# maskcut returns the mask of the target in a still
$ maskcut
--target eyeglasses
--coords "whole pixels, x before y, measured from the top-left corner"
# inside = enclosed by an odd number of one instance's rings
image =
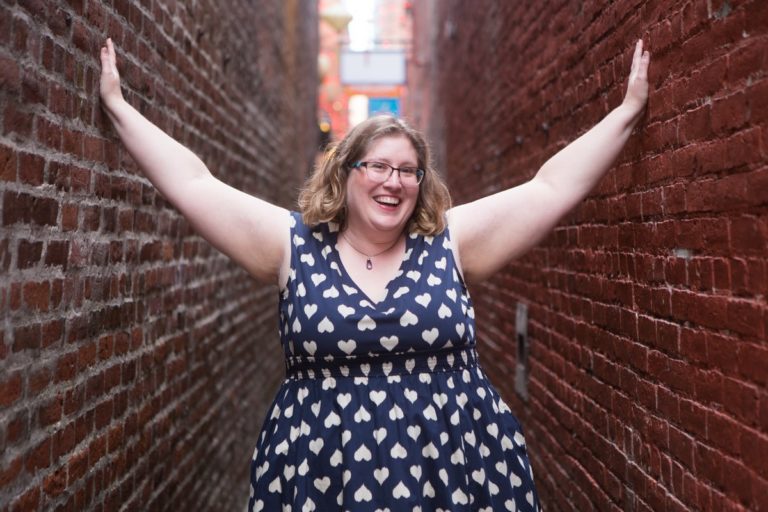
[[[379,182],[385,182],[391,177],[394,171],[398,171],[398,175],[403,185],[419,185],[425,176],[425,170],[414,167],[403,167],[397,168],[382,162],[373,162],[361,161],[353,164],[351,168],[365,168],[368,177],[372,180]]]

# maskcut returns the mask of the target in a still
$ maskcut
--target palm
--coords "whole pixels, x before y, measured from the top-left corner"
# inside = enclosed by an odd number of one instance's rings
[[[630,74],[624,101],[625,104],[639,111],[644,108],[648,97],[648,85],[647,74],[650,58],[649,51],[643,51],[643,40],[638,40],[634,51]]]
[[[112,41],[108,38],[106,46],[101,48],[100,57],[101,61],[100,94],[102,99],[106,104],[116,100],[122,99],[122,93],[120,87],[120,79],[116,63],[116,55]]]

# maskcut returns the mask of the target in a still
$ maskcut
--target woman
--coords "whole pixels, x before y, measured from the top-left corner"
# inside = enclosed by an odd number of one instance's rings
[[[300,196],[301,213],[290,212],[238,191],[215,179],[199,159],[144,118],[122,99],[112,41],[102,51],[101,95],[104,107],[126,147],[154,185],[206,239],[245,268],[254,278],[280,286],[280,329],[288,373],[263,426],[252,461],[249,510],[478,510],[539,510],[539,506],[521,427],[477,365],[473,308],[464,282],[483,280],[539,242],[562,217],[587,195],[614,161],[640,117],[646,103],[649,55],[637,41],[625,100],[599,124],[547,161],[530,182],[452,209],[446,188],[433,168],[423,137],[396,118],[376,117],[361,124],[331,150]]]

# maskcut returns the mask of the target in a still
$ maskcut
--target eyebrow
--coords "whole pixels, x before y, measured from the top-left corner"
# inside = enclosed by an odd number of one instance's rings
[[[363,161],[367,161],[380,162],[386,163],[390,165],[393,165],[391,160],[381,157],[376,157],[372,157],[364,158]],[[418,167],[418,163],[414,163],[411,161],[406,161],[405,163],[400,164],[400,167]]]

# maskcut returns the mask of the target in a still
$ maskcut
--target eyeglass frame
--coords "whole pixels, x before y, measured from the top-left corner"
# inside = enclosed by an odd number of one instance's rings
[[[376,161],[358,161],[351,165],[351,168],[356,169],[361,167],[365,169],[367,176],[367,168],[368,164],[376,164],[389,167],[391,172],[380,182],[383,183],[390,179],[394,172],[394,171],[398,171],[398,177],[402,183],[406,184],[408,183],[403,181],[401,171],[403,167],[398,168],[384,162]],[[416,173],[415,174],[417,180],[415,185],[420,185],[424,178],[426,173],[424,170],[417,167],[407,167],[406,165],[405,169],[415,169]]]

